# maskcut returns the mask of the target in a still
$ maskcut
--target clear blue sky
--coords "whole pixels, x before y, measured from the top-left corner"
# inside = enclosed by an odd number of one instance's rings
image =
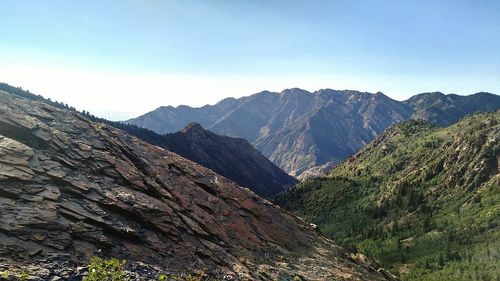
[[[325,87],[341,89],[348,88],[373,92],[381,91],[396,99],[403,99],[420,92],[440,90],[446,93],[469,94],[479,91],[488,91],[500,94],[500,0],[434,0],[382,1],[378,0],[284,1],[247,1],[239,0],[217,1],[170,1],[148,0],[122,1],[45,1],[1,0],[0,5],[0,81],[24,87],[38,93],[74,104],[78,107],[101,112],[111,118],[125,117],[153,109],[159,105],[187,103],[193,105],[212,103],[224,96],[248,95],[260,90],[300,86],[313,90]],[[78,96],[91,90],[88,84],[95,84],[93,88],[99,96],[121,97],[122,105],[111,98],[98,106]],[[65,75],[59,85],[55,76]],[[139,103],[137,99],[148,99],[150,103]],[[139,83],[149,84],[142,91]]]

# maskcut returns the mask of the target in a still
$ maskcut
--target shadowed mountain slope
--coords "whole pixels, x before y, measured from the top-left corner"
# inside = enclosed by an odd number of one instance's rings
[[[276,194],[295,184],[297,180],[287,174],[266,158],[246,140],[241,138],[233,138],[212,133],[202,128],[201,124],[191,123],[183,129],[177,133],[164,135],[165,147],[169,150],[211,169],[220,174],[235,180],[239,185],[248,187],[261,196],[271,196]]]

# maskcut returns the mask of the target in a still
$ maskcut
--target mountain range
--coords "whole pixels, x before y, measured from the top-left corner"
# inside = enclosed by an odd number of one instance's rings
[[[459,122],[443,129],[422,120],[408,121],[391,127],[354,156],[342,162],[324,177],[307,180],[277,196],[275,202],[290,211],[318,225],[323,233],[347,248],[374,257],[393,272],[398,273],[402,280],[496,280],[500,271],[498,262],[500,233],[500,111],[468,116]]]
[[[500,109],[500,96],[488,93],[478,93],[470,96],[446,95],[438,92],[420,94],[402,102],[394,100],[379,92],[374,94],[347,90],[342,91],[323,89],[313,93],[295,88],[285,90],[279,93],[266,91],[238,99],[230,98],[221,101],[214,105],[207,105],[200,108],[194,108],[186,106],[172,107],[162,107],[138,117],[125,122],[153,130],[160,134],[178,131],[190,122],[197,122],[209,130],[217,133],[234,137],[245,138],[274,163],[292,176],[303,178],[320,174],[356,152],[371,141],[389,126],[410,119],[424,119],[439,125],[449,125],[474,112]]]
[[[215,105],[196,109],[183,106],[165,108],[177,132],[160,134],[133,124],[109,121],[0,82],[0,277],[12,273],[19,278],[28,271],[40,279],[81,279],[90,269],[85,265],[92,256],[126,259],[126,275],[137,279],[156,280],[165,272],[174,278],[200,270],[216,280],[222,278],[274,280],[396,280],[395,273],[403,280],[490,280],[498,276],[500,159],[500,111],[468,115],[480,111],[492,111],[499,106],[499,97],[488,92],[465,96],[423,93],[400,103],[380,93],[323,90],[312,93],[298,89],[285,90],[281,93],[264,92],[240,99],[227,99]],[[255,147],[303,177],[312,177],[291,188],[297,181],[265,158]],[[270,198],[284,210],[258,195]],[[338,247],[327,238],[331,238],[345,248]],[[295,214],[315,223],[310,225]]]
[[[95,255],[105,258],[115,257],[126,261],[127,274],[136,280],[158,280],[160,272],[176,275],[202,270],[216,280],[345,280],[394,280],[391,274],[371,263],[362,255],[349,253],[318,233],[313,226],[208,169],[167,150],[147,143],[107,124],[91,121],[73,110],[58,108],[40,101],[33,101],[0,91],[0,268],[2,278],[49,280],[79,280],[85,276],[89,259]],[[194,124],[191,129],[199,130]]]

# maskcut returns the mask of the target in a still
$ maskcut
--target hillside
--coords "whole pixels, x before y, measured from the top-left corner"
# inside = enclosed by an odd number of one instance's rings
[[[176,133],[160,135],[150,130],[119,122],[115,122],[96,117],[86,112],[80,113],[92,121],[105,123],[122,130],[149,143],[169,150],[212,170],[242,186],[247,187],[259,195],[267,197],[274,195],[295,184],[297,180],[283,171],[271,162],[250,144],[242,139],[218,135],[205,130],[200,126],[189,126]],[[41,102],[63,109],[67,109],[76,112],[74,108],[62,103],[48,100],[24,90],[0,82],[0,89],[15,95]]]
[[[335,168],[325,177],[306,181],[276,197],[275,202],[291,212],[319,225],[322,233],[344,246],[375,257],[394,272],[399,272],[403,280],[496,280],[500,275],[498,262],[500,241],[500,111],[468,116],[458,123],[447,128],[439,128],[423,121],[409,121],[389,128],[384,133],[354,156],[343,162]]]
[[[279,93],[266,91],[237,99],[226,99],[214,105],[209,105],[199,108],[192,108],[187,106],[173,107],[162,107],[126,122],[154,130],[160,133],[166,133],[178,131],[189,122],[196,122],[213,132],[234,137],[245,138],[274,163],[289,174],[299,178],[304,178],[321,174],[324,170],[351,156],[381,133],[386,128],[396,123],[410,119],[423,119],[442,126],[455,123],[468,113],[500,109],[500,97],[489,93],[478,93],[470,96],[446,95],[439,93],[426,93],[415,96],[406,101],[400,102],[392,99],[381,93],[373,94],[347,90],[342,91],[323,89],[312,93],[301,89],[294,88],[285,90]]]
[[[310,280],[328,279],[361,280],[386,280],[391,277],[383,270],[377,271],[362,258],[351,255],[319,234],[308,224],[210,170],[163,149],[146,143],[108,125],[90,121],[74,111],[62,109],[0,92],[0,242],[0,269],[3,278],[13,272],[28,271],[30,276],[50,280],[81,278],[89,259],[95,255],[125,259],[131,272],[148,280],[156,280],[159,272],[178,274],[203,269],[218,281],[223,276],[267,280],[299,278]]]

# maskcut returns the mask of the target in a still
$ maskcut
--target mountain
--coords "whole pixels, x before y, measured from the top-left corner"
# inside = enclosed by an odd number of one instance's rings
[[[295,88],[285,90],[280,93],[264,91],[250,96],[237,99],[226,99],[214,105],[209,105],[199,108],[192,108],[187,106],[173,107],[162,107],[141,116],[125,122],[154,130],[160,133],[167,133],[179,130],[188,122],[198,122],[210,131],[229,136],[245,138],[274,163],[288,173],[299,178],[318,175],[323,171],[355,153],[381,133],[386,128],[396,123],[410,119],[424,119],[443,126],[456,122],[464,116],[474,112],[500,109],[500,97],[489,93],[480,93],[469,96],[447,95],[439,93],[428,93],[417,95],[404,102],[393,100],[379,92],[374,94],[346,90],[340,91],[325,89],[313,93]]]
[[[322,233],[346,247],[375,257],[385,266],[394,272],[399,272],[403,280],[495,280],[499,275],[500,269],[498,264],[500,232],[500,111],[469,116],[449,127],[441,128],[421,120],[408,121],[391,127],[358,153],[340,164],[324,177],[308,180],[277,196],[274,201],[289,211],[319,225]]]
[[[176,133],[162,136],[164,143],[163,147],[182,156],[202,165],[210,168],[216,172],[233,180],[242,186],[246,186],[259,195],[266,197],[275,195],[287,188],[293,186],[297,181],[275,165],[265,157],[247,141],[241,138],[234,138],[215,134],[206,130],[198,123],[189,123],[185,128]]]
[[[461,96],[452,94],[448,95],[438,92],[418,94],[403,102],[414,110],[413,119],[421,119],[429,121],[440,126],[448,126],[459,121],[465,115],[478,112],[493,111],[500,108],[500,96],[482,92],[467,96]]]
[[[244,138],[253,144],[274,163],[293,176],[297,176],[311,167],[328,162],[338,162],[356,152],[389,125],[408,119],[413,112],[406,105],[391,99],[381,93],[373,94],[354,91],[336,91],[327,89],[312,93],[296,88],[277,93],[266,91],[238,99],[225,100],[215,105],[198,108],[189,108],[184,106],[180,108],[163,107],[140,117],[126,121],[130,123],[162,132],[169,132],[178,128],[170,120],[185,120],[187,110],[193,122],[198,122],[211,131],[225,135]],[[203,112],[222,112],[216,117],[203,118]],[[168,119],[160,117],[169,115]],[[224,104],[224,110],[216,110],[222,108]]]
[[[177,133],[161,135],[149,130],[132,125],[98,118],[83,111],[85,117],[93,121],[105,123],[118,128],[149,143],[169,150],[210,169],[242,186],[247,187],[259,195],[266,197],[272,196],[295,184],[297,180],[283,171],[271,162],[244,139],[227,137],[215,134],[203,129],[200,125],[192,123]],[[0,82],[0,89],[13,94],[33,100],[43,102],[59,108],[68,109],[77,112],[74,108],[64,104],[48,100],[24,90]]]
[[[372,94],[353,91],[344,91],[322,90],[312,95],[310,103],[310,108],[305,116],[296,120],[290,126],[283,122],[280,128],[259,139],[255,143],[256,147],[266,155],[269,155],[269,159],[291,174],[298,176],[312,167],[329,162],[337,163],[356,152],[390,125],[404,120],[410,116],[410,110],[397,102],[380,93]],[[297,102],[297,108],[304,102]],[[284,96],[291,95],[284,92]]]
[[[228,98],[219,102],[213,106],[207,105],[194,110],[191,107],[182,105],[177,107],[167,106],[162,106],[155,110],[144,115],[135,122],[131,120],[127,123],[138,125],[142,127],[150,129],[160,134],[177,132],[186,126],[186,124],[193,122],[198,123],[205,127],[216,122],[223,115],[234,108],[240,101],[233,98]]]
[[[316,232],[312,226],[210,170],[164,149],[151,145],[106,124],[93,122],[73,111],[18,97],[0,91],[0,269],[3,279],[10,274],[35,276],[44,280],[79,279],[86,270],[85,266],[92,256],[113,257],[126,260],[126,267],[136,280],[157,280],[159,272],[178,274],[203,269],[216,280],[223,278],[262,280],[290,279],[311,280],[339,279],[346,280],[389,280],[392,276],[382,269],[376,270],[363,255],[350,254]]]

